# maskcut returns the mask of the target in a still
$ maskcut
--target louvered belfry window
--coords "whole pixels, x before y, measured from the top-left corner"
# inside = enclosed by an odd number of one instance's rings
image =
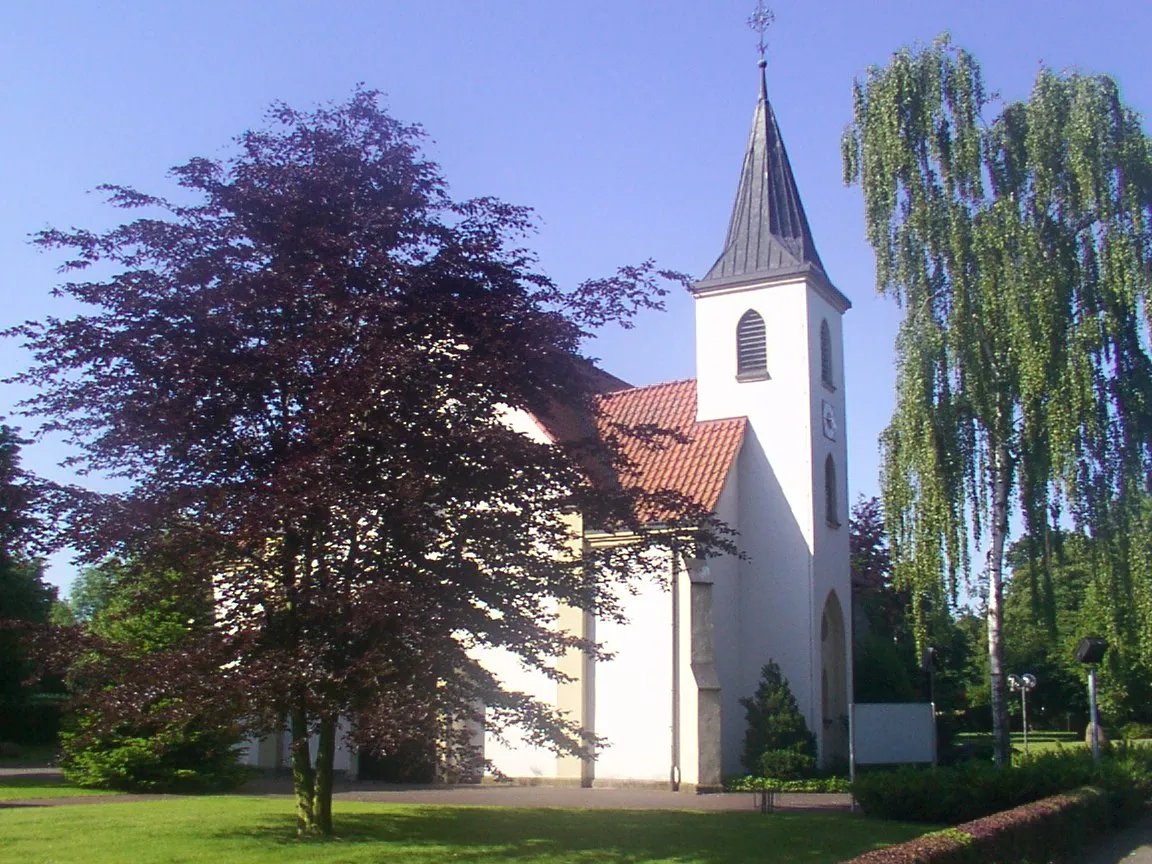
[[[738,377],[749,379],[767,378],[766,332],[764,320],[757,312],[748,309],[740,319],[737,328]]]
[[[820,330],[821,370],[823,384],[830,388],[834,388],[832,349],[832,343],[829,326],[826,320],[822,320]]]

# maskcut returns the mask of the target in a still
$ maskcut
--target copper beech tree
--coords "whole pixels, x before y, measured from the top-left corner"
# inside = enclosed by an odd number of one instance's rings
[[[510,649],[527,665],[554,675],[552,660],[569,649],[600,650],[555,627],[555,602],[618,617],[617,591],[652,564],[642,552],[671,535],[646,531],[634,517],[639,501],[619,445],[633,435],[663,446],[662,429],[613,427],[610,434],[542,445],[511,429],[503,419],[515,408],[545,414],[559,406],[595,417],[598,374],[580,348],[593,329],[655,306],[677,276],[644,264],[564,291],[542,275],[518,243],[531,224],[529,211],[492,199],[452,200],[439,170],[419,153],[420,130],[389,117],[375,92],[358,88],[347,102],[304,112],[276,104],[264,129],[239,135],[234,155],[222,161],[195,158],[171,171],[182,190],[178,203],[119,186],[102,187],[112,204],[140,215],[105,233],[47,230],[35,237],[40,246],[70,251],[61,292],[85,304],[75,318],[28,323],[12,331],[34,351],[34,366],[18,379],[39,389],[23,408],[71,439],[79,468],[124,478],[129,491],[113,495],[63,489],[60,537],[94,560],[110,555],[184,574],[181,590],[214,593],[216,624],[170,653],[153,653],[93,695],[111,720],[161,706],[235,716],[253,733],[289,728],[299,830],[330,834],[333,767],[340,718],[347,718],[353,744],[384,750],[421,735],[451,752],[462,722],[484,705],[487,728],[521,724],[536,742],[573,752],[591,745],[563,715],[521,693],[508,691],[470,657],[476,647]],[[572,556],[571,513],[600,528],[635,530],[636,544]],[[702,548],[725,546],[725,529],[667,493]],[[83,281],[94,263],[101,277]]]

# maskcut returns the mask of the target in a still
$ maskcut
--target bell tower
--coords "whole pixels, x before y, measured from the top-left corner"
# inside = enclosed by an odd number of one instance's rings
[[[692,285],[696,324],[697,421],[746,416],[750,427],[738,464],[738,540],[745,554],[732,589],[735,610],[733,656],[739,657],[738,693],[724,691],[724,736],[743,735],[739,697],[753,694],[763,665],[771,659],[779,663],[818,743],[822,762],[847,755],[847,716],[851,681],[850,594],[842,317],[852,304],[830,281],[816,248],[767,90],[766,65],[762,52],[759,64],[759,93],[723,250],[704,278]],[[761,7],[749,22],[763,33],[770,15]]]

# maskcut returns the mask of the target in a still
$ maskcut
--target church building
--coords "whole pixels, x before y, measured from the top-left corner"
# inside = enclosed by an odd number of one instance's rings
[[[560,709],[606,742],[595,760],[561,757],[510,736],[483,740],[484,754],[506,777],[589,786],[638,781],[687,790],[719,789],[724,775],[744,773],[740,760],[746,723],[740,699],[753,695],[766,662],[778,663],[816,740],[822,764],[848,756],[848,709],[852,666],[842,317],[852,304],[831,282],[819,257],[767,92],[764,60],[760,61],[759,94],[724,247],[706,276],[691,287],[695,303],[696,379],[633,388],[616,381],[600,399],[605,418],[628,424],[650,424],[682,433],[682,442],[634,453],[642,484],[683,493],[737,530],[741,554],[701,560],[668,553],[666,586],[648,584],[622,599],[628,624],[597,620],[578,610],[561,611],[561,626],[603,644],[614,659],[597,663],[582,655],[565,658],[559,668],[573,679],[561,685],[523,669],[513,657],[485,655],[478,658],[510,688],[527,692]],[[525,415],[512,420],[526,433],[547,442],[563,436],[547,419]],[[620,542],[619,538],[576,525],[577,542],[583,546]]]
[[[482,649],[474,656],[509,689],[530,694],[561,711],[604,742],[594,759],[558,755],[506,731],[503,737],[473,730],[486,760],[505,777],[521,781],[592,786],[625,782],[701,791],[719,789],[725,775],[744,773],[741,758],[746,722],[740,699],[753,696],[766,663],[778,663],[817,742],[820,763],[847,758],[852,663],[842,316],[852,304],[829,280],[817,251],[766,89],[765,62],[760,60],[759,94],[724,247],[705,277],[691,286],[695,307],[696,378],[636,388],[601,372],[601,422],[675,430],[678,439],[661,448],[624,444],[642,489],[678,492],[735,530],[739,554],[701,559],[670,550],[656,564],[666,576],[662,584],[643,580],[620,599],[628,623],[601,619],[577,609],[558,608],[558,626],[603,646],[613,657],[602,663],[574,650],[556,664],[569,680],[559,684],[537,671],[529,671],[511,654]],[[511,411],[506,422],[543,444],[570,438],[572,417],[539,417]],[[250,741],[243,759],[251,765],[285,766],[288,749],[285,735]],[[572,514],[573,555],[628,539],[595,530]],[[364,772],[354,753],[340,745],[335,768],[353,774]],[[661,524],[661,513],[640,514],[650,523]]]

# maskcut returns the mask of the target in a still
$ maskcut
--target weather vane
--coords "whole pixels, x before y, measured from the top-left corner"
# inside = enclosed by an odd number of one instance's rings
[[[756,8],[752,15],[747,20],[747,25],[759,35],[758,50],[762,61],[764,60],[766,49],[765,34],[770,26],[775,20],[774,12],[764,6],[763,0],[758,0]]]

